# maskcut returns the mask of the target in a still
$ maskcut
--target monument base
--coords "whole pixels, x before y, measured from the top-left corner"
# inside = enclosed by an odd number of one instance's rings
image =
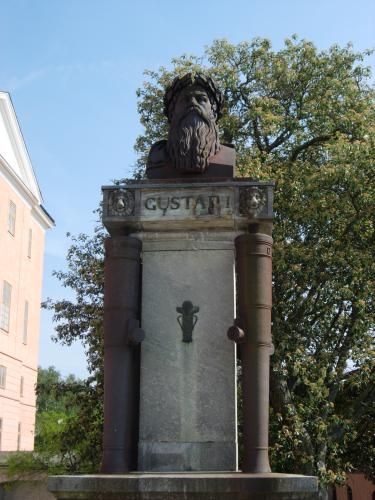
[[[124,475],[108,475],[50,476],[48,480],[48,487],[58,500],[80,500],[84,499],[107,500],[231,500],[314,500],[318,498],[318,485],[316,477],[273,473],[263,474],[229,473],[150,473],[137,472]]]

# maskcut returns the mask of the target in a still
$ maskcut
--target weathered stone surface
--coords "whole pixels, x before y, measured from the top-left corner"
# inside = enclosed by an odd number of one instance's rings
[[[138,469],[151,471],[236,470],[236,419],[235,356],[234,345],[226,338],[226,331],[235,314],[233,236],[220,239],[217,234],[200,234],[198,238],[192,239],[182,234],[175,234],[166,238],[157,233],[148,235],[143,240],[142,326],[147,335],[142,347],[141,367],[140,436]],[[183,341],[181,305],[188,300],[200,311],[194,313],[192,342]]]
[[[222,469],[235,469],[236,459],[236,450],[233,441],[221,442],[217,441],[213,442],[153,442],[141,441],[139,445],[140,466],[140,470],[153,471],[182,471],[207,470],[214,471]]]
[[[195,182],[161,183],[147,181],[119,186],[103,186],[103,222],[111,235],[142,231],[172,231],[227,230],[236,231],[247,230],[249,222],[259,223],[272,220],[273,188],[273,183],[257,182],[245,180],[218,182]]]
[[[47,477],[40,479],[33,478],[31,479],[2,481],[0,477],[0,500],[54,500],[54,496],[47,488]]]
[[[142,312],[141,323],[146,335],[141,355],[140,420],[138,456],[138,470],[155,471],[221,471],[236,470],[236,417],[235,346],[227,338],[226,333],[235,316],[234,239],[247,230],[270,234],[272,223],[273,184],[248,180],[237,180],[198,182],[190,179],[186,182],[147,181],[103,188],[103,221],[112,236],[128,235],[143,241],[142,262]],[[258,468],[252,472],[269,471]],[[128,469],[110,471],[122,472]]]
[[[314,500],[318,498],[317,489],[317,478],[306,476],[279,474],[206,473],[164,474],[145,474],[135,473],[133,474],[112,476],[108,475],[76,476],[53,476],[49,478],[49,490],[54,493],[57,499],[66,500],[90,499],[95,500]]]

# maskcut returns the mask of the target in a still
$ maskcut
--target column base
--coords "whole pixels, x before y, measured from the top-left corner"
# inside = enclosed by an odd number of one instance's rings
[[[84,499],[93,500],[314,500],[318,498],[318,483],[316,477],[273,473],[265,474],[223,473],[205,473],[134,473],[123,475],[99,475],[63,476],[51,476],[48,480],[48,487],[58,500],[80,500]]]

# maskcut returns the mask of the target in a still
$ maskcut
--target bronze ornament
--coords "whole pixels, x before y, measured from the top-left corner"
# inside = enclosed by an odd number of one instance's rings
[[[189,343],[193,341],[192,334],[195,326],[198,320],[198,316],[196,315],[199,311],[199,307],[193,305],[191,301],[184,301],[181,307],[177,307],[176,311],[181,314],[176,318],[179,324],[183,333],[183,337],[182,342]]]

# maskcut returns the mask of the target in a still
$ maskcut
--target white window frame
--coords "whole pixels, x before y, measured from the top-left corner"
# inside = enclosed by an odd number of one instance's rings
[[[29,228],[28,237],[28,243],[27,256],[30,260],[31,259],[32,251],[32,241],[33,233],[31,228]]]
[[[8,222],[8,232],[13,236],[15,236],[16,224],[16,219],[17,207],[15,203],[11,200],[9,202]]]
[[[18,426],[17,439],[17,451],[20,451],[21,447],[21,433],[22,427],[21,422],[18,422]]]
[[[28,332],[29,312],[29,302],[26,300],[24,304],[24,313],[23,332],[23,344],[26,345],[27,345],[28,341]]]
[[[0,329],[5,330],[3,331],[9,332],[10,322],[11,302],[12,288],[11,284],[4,280],[3,282],[2,301],[0,311]]]
[[[3,365],[0,365],[0,387],[1,389],[5,389],[6,387],[7,367]]]

